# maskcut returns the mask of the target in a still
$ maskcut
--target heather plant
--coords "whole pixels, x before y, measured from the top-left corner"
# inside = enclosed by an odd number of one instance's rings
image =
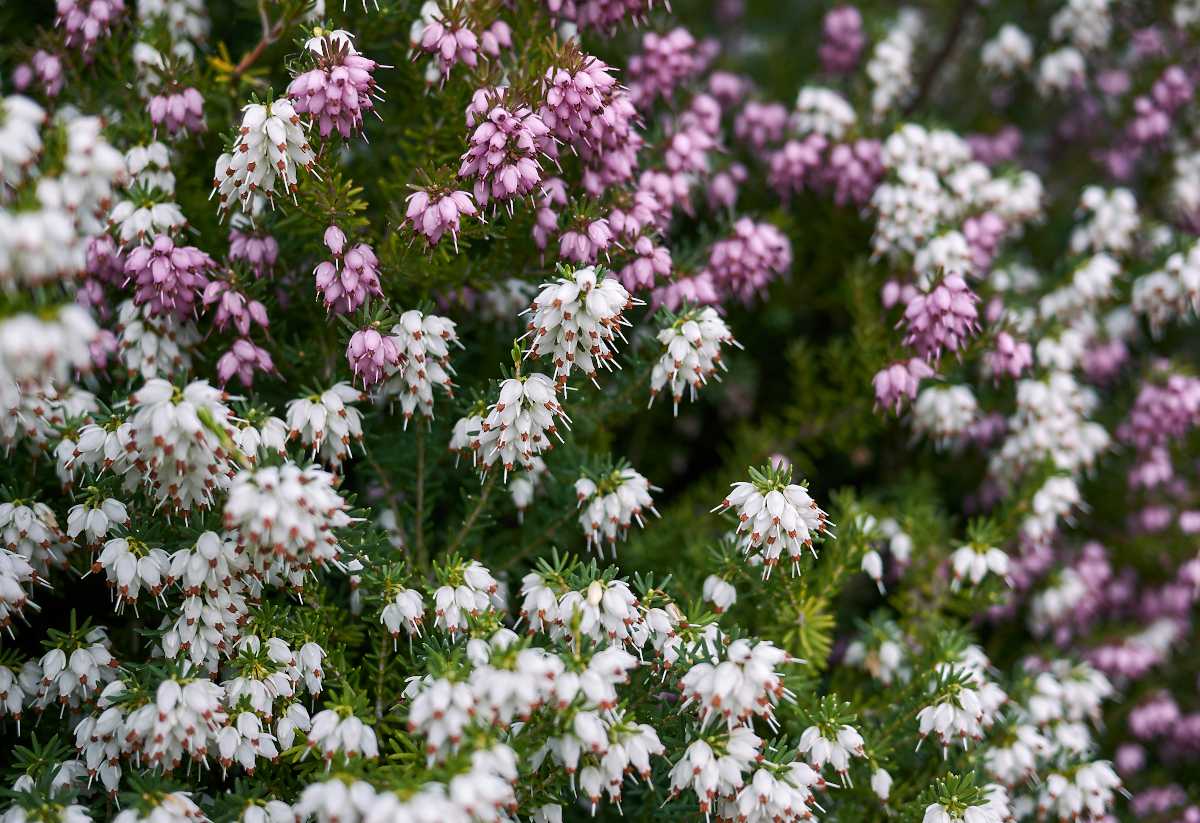
[[[635,0],[64,0],[0,6],[0,291],[0,821],[558,821],[597,818],[745,821],[1200,821],[1200,680],[1193,618],[1200,593],[1200,133],[1194,108],[1200,3],[1109,0],[844,5]]]

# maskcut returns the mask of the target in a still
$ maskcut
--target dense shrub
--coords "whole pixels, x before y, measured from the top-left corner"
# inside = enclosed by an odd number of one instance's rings
[[[666,7],[643,0],[389,0],[342,7],[311,0],[62,0],[0,7],[0,439],[8,456],[0,485],[0,755],[6,820],[467,821],[605,818],[834,821],[1200,820],[1200,708],[1193,614],[1200,587],[1199,439],[1200,153],[1193,105],[1200,4],[1097,0],[838,6],[731,0]]]

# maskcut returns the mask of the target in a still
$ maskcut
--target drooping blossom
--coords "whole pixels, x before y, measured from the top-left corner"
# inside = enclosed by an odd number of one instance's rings
[[[381,297],[383,293],[379,276],[379,262],[372,248],[367,243],[357,243],[333,261],[322,261],[314,270],[316,288],[327,310],[337,314],[349,314],[358,309],[370,296]]]
[[[473,216],[477,214],[477,208],[469,193],[462,191],[431,192],[426,190],[419,190],[408,196],[405,223],[411,227],[413,231],[425,238],[430,246],[436,245],[445,233],[450,232],[457,252],[457,234],[461,229],[461,219],[462,215]]]
[[[714,208],[733,209],[737,202],[740,188],[749,179],[749,173],[745,166],[740,163],[733,163],[728,168],[720,170],[713,174],[708,183],[707,192],[709,203]]]
[[[382,396],[398,399],[406,428],[413,414],[418,412],[428,420],[433,420],[434,386],[440,387],[448,396],[453,396],[453,369],[450,363],[449,348],[452,344],[461,347],[456,331],[456,324],[445,317],[412,310],[403,313],[391,331],[391,337],[400,353],[400,365],[390,372],[382,390]]]
[[[761,150],[769,145],[778,143],[782,138],[788,123],[788,111],[781,103],[764,103],[752,100],[746,103],[734,120],[734,133],[738,140],[756,150]]]
[[[989,211],[968,218],[963,222],[962,233],[966,240],[970,251],[971,258],[977,272],[985,272],[990,267],[1007,229],[1005,222],[996,212]]]
[[[736,535],[739,547],[749,557],[760,557],[763,567],[763,578],[767,579],[785,551],[792,564],[794,574],[798,572],[798,562],[806,550],[816,555],[813,539],[828,534],[831,527],[827,513],[819,507],[809,494],[805,486],[791,482],[793,473],[789,469],[773,469],[768,473],[752,473],[752,481],[733,483],[731,491],[713,511],[733,511],[738,520]]]
[[[719,102],[721,106],[731,108],[744,99],[753,90],[753,81],[748,77],[722,70],[717,70],[709,74],[707,82],[707,91]]]
[[[436,60],[442,77],[446,77],[456,64],[460,63],[472,69],[478,65],[480,45],[480,38],[472,28],[468,16],[471,6],[467,3],[454,3],[441,6],[435,2],[427,2],[422,6],[420,18],[414,22],[410,37],[414,47],[433,56]]]
[[[636,240],[632,250],[635,255],[618,273],[622,283],[629,292],[651,289],[659,278],[665,279],[672,272],[672,261],[670,250],[664,245],[657,244],[647,236],[643,235]]]
[[[474,195],[477,205],[484,206],[492,199],[503,201],[526,196],[534,192],[543,178],[538,157],[549,129],[538,114],[526,105],[506,104],[502,95],[496,94],[482,103],[488,108],[472,132],[458,172],[461,178],[475,178]]]
[[[244,293],[238,290],[225,280],[212,280],[204,290],[202,300],[204,307],[216,306],[214,322],[218,329],[223,329],[232,324],[240,336],[248,335],[252,323],[264,328],[268,326],[269,322],[265,306],[258,300],[248,299]]]
[[[1022,143],[1022,133],[1018,128],[1012,125],[1006,125],[996,132],[991,134],[983,134],[979,133],[966,135],[966,140],[971,150],[972,157],[982,163],[992,166],[1015,160]]]
[[[825,166],[825,153],[828,143],[824,135],[813,133],[800,140],[789,140],[778,150],[770,154],[768,180],[770,184],[782,197],[787,198],[808,188],[813,188],[818,175]]]
[[[480,38],[480,50],[489,57],[499,57],[503,51],[512,48],[512,29],[503,19],[497,19],[484,31]]]
[[[912,358],[907,361],[896,362],[880,370],[873,379],[876,406],[898,414],[906,401],[912,401],[917,395],[920,381],[934,375],[933,369],[921,358]]]
[[[113,26],[118,23],[125,11],[124,0],[57,0],[57,8],[56,25],[62,27],[66,34],[66,45],[71,48],[77,48],[87,54],[100,39],[109,35]]]
[[[521,339],[530,341],[525,356],[535,358],[545,356],[552,358],[557,389],[562,389],[575,368],[595,382],[599,367],[611,371],[618,338],[624,339],[623,328],[630,323],[624,316],[625,311],[641,302],[632,297],[617,279],[589,266],[568,273],[564,276],[545,283],[525,313],[530,315],[526,333]]]
[[[994,348],[985,355],[985,362],[994,380],[998,381],[1005,378],[1015,379],[1021,376],[1025,370],[1033,365],[1033,349],[1027,341],[1017,339],[1007,332],[1000,332],[996,337]]]
[[[790,268],[792,260],[791,244],[785,235],[770,223],[757,223],[745,216],[735,223],[732,235],[713,244],[709,251],[708,271],[719,291],[748,303],[760,296],[767,285]]]
[[[664,148],[664,164],[668,172],[691,181],[698,177],[707,175],[710,165],[710,155],[719,148],[716,135],[702,126],[693,118],[684,117],[677,123]]]
[[[856,6],[842,5],[829,9],[824,18],[822,28],[822,41],[818,51],[824,70],[831,74],[844,74],[852,71],[856,68],[866,43],[863,27],[862,17]]]
[[[653,0],[544,0],[549,11],[555,17],[570,21],[582,29],[592,28],[602,32],[610,32],[620,24],[628,21],[636,23],[644,20],[653,5]]]
[[[195,134],[205,131],[206,125],[204,114],[204,99],[195,87],[187,87],[168,92],[160,92],[151,97],[148,104],[148,112],[153,126],[163,126],[168,134],[175,135],[185,131]]]
[[[884,174],[881,145],[876,139],[862,138],[852,142],[833,145],[827,152],[825,164],[818,172],[816,180],[819,186],[832,191],[834,202],[840,205],[865,206],[870,202]]]
[[[354,521],[347,512],[347,505],[334,487],[334,476],[315,466],[303,469],[290,461],[278,467],[274,466],[242,471],[233,479],[224,510],[224,526],[237,535],[238,543],[248,554],[253,568],[263,575],[278,576],[299,590],[315,569],[340,566],[341,547],[335,530],[349,525]]]
[[[1134,115],[1126,129],[1126,135],[1133,143],[1144,145],[1161,141],[1169,135],[1175,113],[1193,97],[1195,85],[1184,68],[1176,64],[1166,68],[1153,85],[1149,94],[1139,96],[1133,101]]]
[[[321,137],[326,137],[335,129],[345,138],[350,138],[351,134],[362,130],[364,113],[374,110],[375,100],[381,99],[381,92],[373,76],[378,64],[357,52],[353,45],[353,35],[339,29],[309,40],[306,44],[307,51],[315,56],[316,66],[293,79],[286,90],[297,112],[309,115],[317,126]]]
[[[601,60],[588,56],[579,56],[576,65],[565,65],[548,69],[543,79],[544,96],[539,113],[544,123],[557,138],[570,143],[588,132],[592,120],[604,112],[608,100],[618,85],[608,66]]]
[[[33,54],[29,64],[31,68],[30,79],[36,79],[41,86],[42,92],[49,98],[54,98],[61,92],[65,82],[65,78],[62,57],[40,49]]]
[[[659,97],[670,98],[678,86],[701,71],[706,63],[699,44],[690,32],[680,26],[664,34],[649,31],[642,36],[641,51],[630,57],[628,69],[629,82],[633,103],[640,108],[646,108],[653,104]]]
[[[221,208],[228,211],[237,200],[243,211],[250,212],[253,195],[262,195],[272,205],[279,186],[285,196],[294,195],[299,186],[298,169],[313,170],[315,156],[302,127],[299,115],[289,100],[281,99],[267,104],[250,104],[245,107],[237,138],[232,151],[221,155],[215,166],[213,184]]]
[[[124,264],[125,254],[108,233],[94,236],[88,243],[86,263],[86,274],[88,278],[106,285],[120,286],[125,280]]]
[[[465,419],[464,445],[471,449],[475,465],[485,473],[498,462],[502,465],[506,476],[518,463],[527,471],[533,467],[534,458],[553,447],[550,435],[556,435],[559,421],[569,424],[564,409],[558,401],[554,381],[544,374],[536,373],[505,380],[501,383],[497,399],[485,415]]]
[[[615,238],[606,218],[601,218],[589,221],[585,218],[573,227],[566,230],[559,236],[559,257],[565,260],[581,264],[595,263],[603,253],[607,257],[607,251]]]
[[[576,52],[564,56],[561,63],[548,69],[542,80],[542,99],[538,113],[554,138],[574,149],[585,161],[583,184],[588,193],[598,196],[609,186],[629,180],[635,175],[637,154],[643,143],[637,128],[638,115],[627,91],[617,83],[608,65],[594,57]]]
[[[802,137],[814,133],[820,134],[832,141],[839,141],[845,139],[848,132],[854,128],[857,122],[857,114],[847,99],[834,90],[818,86],[803,86],[797,96],[795,107],[787,123],[797,135]]]
[[[276,370],[270,354],[247,338],[240,338],[217,361],[217,376],[223,385],[235,376],[247,387],[252,386],[255,372],[272,373]]]
[[[675,322],[659,331],[657,338],[665,349],[651,371],[651,404],[663,389],[669,390],[676,415],[686,387],[691,400],[695,400],[699,389],[712,380],[719,380],[718,369],[726,369],[721,357],[722,346],[731,345],[740,347],[726,323],[712,307],[685,311]]]
[[[357,331],[351,336],[346,349],[346,357],[355,376],[367,389],[382,381],[389,370],[397,369],[401,360],[401,353],[393,337],[382,334],[375,328],[365,328]]]
[[[245,261],[258,279],[271,274],[279,255],[279,244],[274,237],[264,232],[238,228],[235,221],[234,227],[230,229],[228,260],[233,261]]]
[[[978,330],[976,305],[979,299],[959,274],[949,274],[928,291],[916,296],[907,304],[903,321],[906,325],[905,343],[915,349],[919,355],[927,360],[937,360],[945,349],[955,354],[961,352],[967,339]]]
[[[127,255],[124,267],[128,282],[133,284],[135,291],[134,299],[136,304],[147,306],[150,313],[156,315],[170,315],[183,319],[193,316],[202,290],[210,283],[207,275],[217,264],[207,254],[192,246],[177,246],[168,235],[159,235],[151,245],[137,247]]]
[[[654,289],[651,295],[651,306],[655,309],[663,305],[670,310],[675,311],[685,304],[708,306],[719,304],[723,297],[710,272],[706,270],[690,276],[678,276],[666,284]]]
[[[628,467],[613,472],[598,483],[588,477],[582,477],[574,484],[578,503],[582,510],[579,519],[587,540],[588,547],[603,556],[606,542],[615,557],[617,542],[626,535],[634,522],[643,527],[643,511],[658,515],[650,491],[661,491],[634,469]]]
[[[1118,437],[1142,451],[1163,446],[1184,436],[1190,429],[1200,426],[1200,379],[1179,374],[1172,374],[1161,383],[1147,382],[1140,390],[1126,420],[1118,430]]]

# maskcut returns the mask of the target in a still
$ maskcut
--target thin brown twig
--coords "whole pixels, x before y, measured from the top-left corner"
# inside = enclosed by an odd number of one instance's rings
[[[424,428],[418,422],[416,436],[416,486],[415,517],[415,548],[416,560],[420,567],[424,568],[428,561],[426,554],[424,531],[425,503],[425,435]]]
[[[234,68],[230,76],[231,80],[236,80],[252,67],[270,45],[277,41],[283,32],[286,24],[286,18],[282,18],[274,24],[271,24],[264,0],[259,0],[258,6],[262,31],[262,35],[259,41],[251,51],[247,52]]]
[[[549,542],[554,532],[559,528],[564,525],[576,514],[576,510],[568,510],[565,514],[544,528],[537,538],[525,544],[519,551],[512,555],[499,567],[498,571],[507,571],[529,555],[536,549]]]
[[[376,477],[382,486],[389,503],[393,507],[399,510],[400,496],[393,486],[387,474],[372,452],[364,450],[364,458],[374,472]],[[405,554],[407,555],[408,542],[406,538],[404,544]],[[403,531],[399,521],[397,521],[397,529]]]
[[[385,630],[380,632],[380,647],[378,651],[378,658],[376,684],[375,710],[376,720],[381,721],[383,717],[383,696],[382,692],[385,678],[387,657],[386,646],[389,637],[388,632]]]
[[[464,521],[462,526],[457,535],[446,550],[447,555],[453,554],[461,545],[479,517],[495,483],[497,471],[493,469],[488,475],[484,482],[481,493],[474,507]]]
[[[970,12],[974,9],[975,0],[960,0],[950,27],[938,51],[933,57],[922,76],[916,93],[903,108],[903,114],[907,116],[919,108],[930,92],[942,68],[954,50],[961,35]]]

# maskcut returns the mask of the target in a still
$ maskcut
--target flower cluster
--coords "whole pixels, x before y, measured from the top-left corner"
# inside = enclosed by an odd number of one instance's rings
[[[352,132],[362,131],[364,113],[374,110],[374,102],[381,94],[372,75],[379,64],[358,53],[354,48],[351,34],[341,30],[335,30],[321,37],[311,38],[305,46],[315,57],[318,66],[298,76],[289,84],[287,92],[298,113],[307,114],[313,119],[322,137],[326,137],[335,129],[346,139]]]
[[[340,566],[341,548],[333,530],[351,523],[344,501],[334,488],[332,475],[314,467],[303,469],[291,462],[280,467],[268,467],[240,472],[232,480],[228,502],[224,510],[225,527],[238,529],[240,543],[250,554],[252,566],[267,577],[298,587],[303,585],[306,574],[315,567]]]
[[[643,475],[630,468],[616,470],[598,482],[584,476],[575,482],[575,491],[582,511],[579,520],[586,536],[589,547],[602,554],[606,542],[614,554],[617,541],[624,536],[634,521],[643,527],[642,512],[648,511],[657,515],[650,492],[656,490]]]
[[[353,404],[366,399],[364,395],[345,382],[340,382],[320,394],[289,401],[286,418],[287,437],[300,442],[336,470],[351,453],[352,444],[363,439],[362,414]]]
[[[429,245],[436,245],[444,234],[448,231],[454,240],[456,249],[458,234],[461,229],[461,216],[475,216],[478,208],[468,193],[461,191],[448,191],[440,193],[421,190],[409,195],[405,218],[412,230],[426,239]]]
[[[80,49],[86,53],[95,46],[98,40],[109,35],[113,26],[118,23],[125,12],[124,0],[91,0],[84,2],[77,0],[57,0],[57,24],[66,31],[66,46]]]
[[[1200,594],[1198,448],[1200,421],[1200,142],[1194,130],[1200,2],[1173,0],[1144,15],[1107,0],[774,8],[730,0],[702,10],[637,0],[431,0],[416,4],[261,3],[253,37],[197,0],[60,0],[8,10],[0,116],[0,442],[9,470],[0,483],[0,722],[7,749],[3,821],[541,821],[611,818],[960,823],[1199,819],[1195,630]]]
[[[497,462],[502,463],[506,475],[518,463],[526,470],[532,469],[534,457],[554,447],[550,437],[558,434],[557,421],[570,422],[557,398],[556,383],[544,374],[535,374],[507,379],[501,383],[496,402],[488,408],[486,414],[461,420],[467,441],[464,445],[471,450],[474,463],[485,472]]]
[[[527,311],[531,316],[526,337],[532,338],[525,356],[535,358],[548,355],[554,361],[554,376],[559,389],[565,386],[573,368],[578,368],[595,383],[598,367],[612,369],[616,337],[625,338],[621,327],[629,325],[622,313],[641,302],[630,296],[618,280],[604,274],[603,268],[589,267],[565,272],[563,277],[544,285]]]
[[[805,487],[791,482],[791,469],[768,467],[765,471],[751,470],[751,480],[732,484],[733,491],[713,510],[734,511],[738,520],[737,533],[740,546],[745,554],[764,566],[763,577],[768,577],[785,549],[795,574],[806,549],[816,556],[813,539],[830,534],[830,524],[826,513],[812,500]]]
[[[785,273],[791,267],[792,251],[788,239],[771,224],[754,222],[747,218],[742,218],[735,224],[733,235],[716,243],[711,247],[706,270],[721,293],[749,302],[753,300],[771,280]]]
[[[171,93],[158,93],[150,99],[148,110],[152,122],[157,126],[162,125],[168,134],[174,135],[183,132],[199,133],[205,130],[204,101],[199,92],[191,86]]]
[[[181,391],[162,378],[147,380],[144,386],[131,396],[132,413],[129,417],[125,461],[126,476],[150,487],[157,499],[184,513],[196,508],[208,508],[213,504],[215,493],[225,489],[233,472],[228,442],[232,411],[224,404],[225,394],[203,381],[193,382]],[[96,460],[97,455],[84,457],[89,462]]]
[[[414,309],[401,314],[399,323],[393,327],[391,336],[398,353],[399,364],[391,364],[393,368],[382,387],[383,394],[398,398],[405,425],[417,411],[429,421],[433,418],[433,387],[438,386],[449,396],[453,395],[453,369],[450,364],[450,345],[460,345],[454,321],[437,315],[424,315]]]
[[[261,195],[273,203],[278,188],[287,196],[295,196],[299,184],[298,169],[312,171],[315,164],[315,155],[301,126],[300,118],[292,103],[285,99],[266,104],[250,104],[245,107],[237,138],[231,150],[218,158],[213,175],[213,186],[222,209],[231,209],[235,200],[243,211],[249,211],[253,195]]]
[[[379,261],[373,249],[367,243],[360,243],[350,246],[344,233],[334,224],[324,231],[324,243],[333,256],[333,260],[322,261],[313,272],[317,291],[327,311],[339,314],[350,314],[364,304],[370,296],[381,297],[383,293],[380,281]]]
[[[728,327],[717,312],[709,306],[699,310],[685,311],[669,326],[661,330],[657,337],[665,349],[651,373],[651,402],[663,388],[669,388],[672,397],[674,413],[678,414],[679,404],[683,397],[684,387],[688,388],[691,400],[695,401],[697,391],[711,378],[719,379],[718,368],[725,368],[721,360],[721,345],[738,345]]]
[[[468,124],[474,128],[458,172],[461,178],[475,177],[474,198],[477,205],[484,206],[491,200],[502,201],[525,197],[536,190],[542,179],[542,171],[538,156],[545,145],[549,129],[540,116],[527,105],[505,106],[504,88],[491,93],[485,90],[477,92],[468,115]]]

